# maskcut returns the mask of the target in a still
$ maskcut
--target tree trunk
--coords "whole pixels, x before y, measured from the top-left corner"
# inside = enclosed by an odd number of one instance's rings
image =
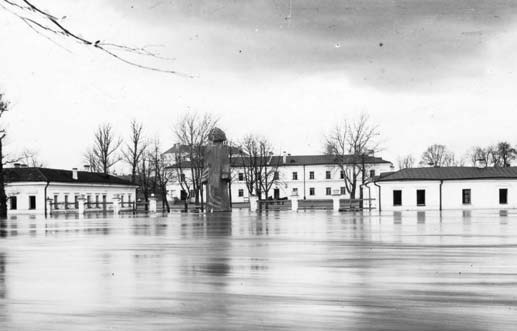
[[[3,167],[3,138],[1,138],[0,141],[0,219],[4,219],[7,218],[7,198],[5,190],[4,174]]]

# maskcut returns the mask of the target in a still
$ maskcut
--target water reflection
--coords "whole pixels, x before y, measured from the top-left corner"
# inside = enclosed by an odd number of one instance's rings
[[[83,330],[102,329],[215,330],[337,330],[513,330],[517,319],[514,313],[517,308],[514,295],[517,291],[517,213],[499,215],[499,211],[445,212],[401,212],[367,215],[308,211],[304,212],[274,212],[259,214],[243,212],[209,214],[173,214],[168,217],[121,217],[113,219],[98,217],[79,219],[68,217],[45,219],[18,218],[0,222],[0,329]]]

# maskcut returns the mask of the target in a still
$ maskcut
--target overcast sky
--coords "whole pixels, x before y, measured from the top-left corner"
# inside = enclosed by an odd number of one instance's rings
[[[517,75],[517,1],[419,1],[415,0],[399,1],[320,1],[292,0],[291,10],[288,0],[253,1],[225,0],[198,1],[150,0],[34,0],[37,4],[51,12],[76,32],[90,39],[114,42],[132,46],[146,46],[171,60],[137,58],[141,63],[184,72],[193,78],[147,71],[126,65],[92,49],[61,39],[55,39],[59,46],[36,34],[17,18],[0,8],[0,89],[12,103],[11,113],[2,120],[9,130],[8,150],[15,152],[27,148],[39,151],[40,156],[50,167],[67,168],[83,165],[82,154],[91,142],[94,130],[102,122],[112,122],[118,134],[128,137],[131,118],[143,121],[148,137],[159,137],[165,148],[174,143],[172,126],[185,111],[210,112],[220,117],[222,127],[230,138],[237,139],[248,133],[262,134],[271,139],[279,153],[284,150],[294,154],[321,154],[325,134],[341,120],[366,112],[379,126],[384,149],[380,156],[394,162],[402,154],[420,155],[429,144],[442,143],[461,155],[472,145],[484,145],[505,139],[516,145]]]

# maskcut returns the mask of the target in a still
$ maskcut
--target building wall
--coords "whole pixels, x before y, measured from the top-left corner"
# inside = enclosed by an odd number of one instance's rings
[[[274,189],[279,189],[279,198],[289,198],[293,193],[293,189],[297,189],[298,195],[301,199],[327,199],[331,198],[327,193],[327,188],[330,188],[330,193],[340,189],[345,186],[344,180],[340,178],[340,168],[334,165],[287,165],[278,167],[279,176],[279,180],[272,185],[269,195],[274,198]],[[244,174],[244,168],[232,168],[232,202],[245,202],[249,200],[249,195],[245,180],[239,180],[239,173]],[[173,181],[168,184],[167,188],[170,200],[180,199],[181,187],[177,181]],[[390,163],[383,164],[368,165],[367,172],[374,170],[376,175],[390,170]],[[325,177],[328,170],[331,174],[331,180]],[[310,172],[314,171],[314,179],[310,179]],[[356,198],[359,198],[359,184],[356,193]],[[293,180],[293,172],[297,173],[297,179]],[[310,194],[310,188],[314,188],[314,195]],[[184,175],[188,176],[191,171],[187,171]],[[239,190],[242,190],[242,196],[239,196]],[[349,193],[343,197],[345,198],[349,197]]]
[[[99,201],[102,201],[102,195],[106,195],[106,202],[112,202],[115,195],[123,196],[126,203],[129,199],[133,202],[136,196],[136,188],[131,186],[119,185],[87,184],[71,183],[50,183],[47,189],[47,197],[53,199],[56,194],[58,197],[58,202],[65,202],[65,195],[68,195],[68,200],[71,204],[75,200],[75,196],[88,195],[92,196],[91,201],[95,202],[95,195],[99,195]],[[43,214],[45,210],[45,194],[44,196],[46,182],[19,182],[15,183],[8,183],[6,186],[6,193],[8,197],[17,197],[17,210],[10,210],[11,205],[8,200],[8,212],[10,215],[23,214]],[[36,209],[33,210],[29,209],[29,196],[36,196]]]
[[[469,209],[501,209],[499,208],[512,209],[517,208],[517,179],[505,179],[495,180],[475,179],[473,180],[449,180],[443,181],[442,190],[442,210]],[[376,183],[381,187],[381,197],[382,211],[413,210],[439,210],[440,206],[440,181],[396,181],[392,182],[380,182]],[[426,190],[426,197],[425,206],[418,206],[416,202],[416,191],[420,189]],[[402,190],[402,206],[393,206],[393,190]],[[373,204],[376,209],[378,206],[378,189],[374,184],[369,184],[368,186],[374,199]],[[499,189],[507,189],[508,194],[507,198],[508,200],[507,204],[499,204]],[[471,201],[469,204],[463,204],[462,195],[464,189],[470,189]],[[368,190],[365,188],[365,196],[368,196]]]

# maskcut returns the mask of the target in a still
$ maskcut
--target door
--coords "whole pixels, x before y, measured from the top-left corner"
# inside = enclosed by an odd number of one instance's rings
[[[280,198],[280,191],[277,187],[275,190],[274,188],[274,198],[275,200],[279,200]]]

